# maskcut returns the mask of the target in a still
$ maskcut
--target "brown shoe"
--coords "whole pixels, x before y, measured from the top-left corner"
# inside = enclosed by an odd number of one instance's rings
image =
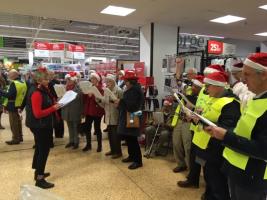
[[[11,145],[17,145],[21,143],[19,141],[15,141],[11,140],[12,141],[6,141],[6,144]]]
[[[190,180],[186,180],[184,181],[178,181],[177,184],[179,187],[186,188],[199,188],[199,185],[197,184],[195,184],[189,181]]]
[[[187,167],[177,167],[173,169],[174,174],[175,173],[179,173],[185,171],[186,171]]]

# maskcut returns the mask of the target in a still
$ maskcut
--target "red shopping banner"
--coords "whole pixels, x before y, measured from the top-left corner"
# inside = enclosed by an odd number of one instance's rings
[[[223,43],[218,41],[210,40],[208,42],[208,53],[211,54],[222,54],[223,50]]]
[[[65,47],[65,44],[63,43],[50,43],[50,50],[55,51],[64,51]]]
[[[50,48],[50,44],[47,42],[34,42],[34,49],[41,50],[49,50]]]
[[[82,45],[76,45],[68,44],[67,50],[73,52],[85,52],[85,47]]]

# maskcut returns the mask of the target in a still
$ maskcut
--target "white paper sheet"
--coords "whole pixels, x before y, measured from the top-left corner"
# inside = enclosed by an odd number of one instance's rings
[[[79,84],[80,89],[81,89],[84,94],[88,94],[90,90],[90,87],[92,87],[92,83],[88,81],[80,81]]]
[[[61,84],[55,84],[54,87],[56,93],[59,98],[63,96],[66,92],[65,86]]]
[[[114,101],[118,99],[115,95],[109,88],[105,88],[104,91],[104,95],[109,97]]]
[[[77,93],[71,90],[70,90],[68,91],[64,94],[64,95],[58,102],[61,106],[62,107],[73,101],[76,97],[77,95]]]

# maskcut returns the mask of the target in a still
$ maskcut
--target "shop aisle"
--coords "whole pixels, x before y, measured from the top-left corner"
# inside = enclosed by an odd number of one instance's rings
[[[51,172],[51,176],[47,180],[55,183],[55,188],[48,190],[62,197],[66,200],[118,200],[122,199],[135,200],[150,200],[154,199],[169,200],[192,200],[199,199],[203,191],[203,182],[200,189],[181,189],[176,186],[177,180],[184,179],[186,173],[182,174],[175,174],[171,171],[175,164],[168,159],[160,158],[144,159],[144,167],[140,169],[131,171],[127,169],[128,164],[122,163],[120,159],[116,160],[112,160],[103,154],[108,151],[108,142],[104,139],[104,151],[101,153],[96,153],[96,142],[93,142],[93,150],[87,153],[80,151],[84,144],[83,142],[78,150],[68,150],[63,147],[67,143],[67,139],[57,139],[55,142],[55,148],[51,150],[46,171]],[[31,168],[31,164],[33,152],[32,146],[33,142],[32,136],[28,129],[24,127],[24,141],[21,145],[9,146],[3,142],[10,139],[11,135],[9,130],[8,117],[4,114],[3,121],[3,125],[7,128],[0,131],[0,200],[13,200],[18,199],[20,186],[22,184],[34,184],[33,177],[33,171]],[[124,156],[127,149],[123,146]]]

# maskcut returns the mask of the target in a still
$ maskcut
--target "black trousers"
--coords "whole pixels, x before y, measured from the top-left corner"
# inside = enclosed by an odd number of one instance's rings
[[[94,127],[97,138],[98,145],[102,145],[102,136],[101,125],[101,121],[102,117],[91,116],[87,115],[85,120],[86,128],[86,134],[87,146],[91,146],[91,133],[92,125],[94,122]]]
[[[191,147],[190,156],[190,169],[189,173],[187,177],[190,182],[196,185],[199,185],[199,181],[201,169],[201,165],[195,161],[196,159],[196,149],[197,147],[192,143]]]
[[[261,190],[255,190],[251,188],[242,186],[235,182],[233,178],[232,180],[229,176],[228,178],[229,189],[230,191],[231,200],[266,200],[267,195],[267,191]]]
[[[136,136],[132,136],[126,135],[124,136],[127,146],[128,146],[128,150],[129,158],[133,160],[133,162],[139,163],[142,164],[142,156],[140,147],[138,141],[138,137]]]
[[[220,164],[216,164],[212,162],[207,161],[204,167],[204,178],[206,182],[206,190],[205,194],[206,196],[206,200],[230,200],[230,196],[228,188],[227,178],[226,177],[221,171],[221,166]]]
[[[47,129],[35,128],[31,128],[31,130],[34,136],[35,144],[35,148],[32,165],[32,168],[36,170],[37,175],[43,175],[45,171],[45,168],[47,160],[50,150],[50,148],[53,142],[53,129]]]
[[[58,138],[63,138],[64,136],[64,121],[61,119],[59,120],[55,120],[54,129],[55,137]],[[61,110],[57,110],[59,111],[57,112],[60,116],[60,119],[61,117]]]
[[[121,135],[117,134],[117,125],[108,125],[107,130],[108,128],[108,136],[110,147],[111,153],[115,155],[116,154],[122,154],[121,145],[121,141],[120,136]]]

